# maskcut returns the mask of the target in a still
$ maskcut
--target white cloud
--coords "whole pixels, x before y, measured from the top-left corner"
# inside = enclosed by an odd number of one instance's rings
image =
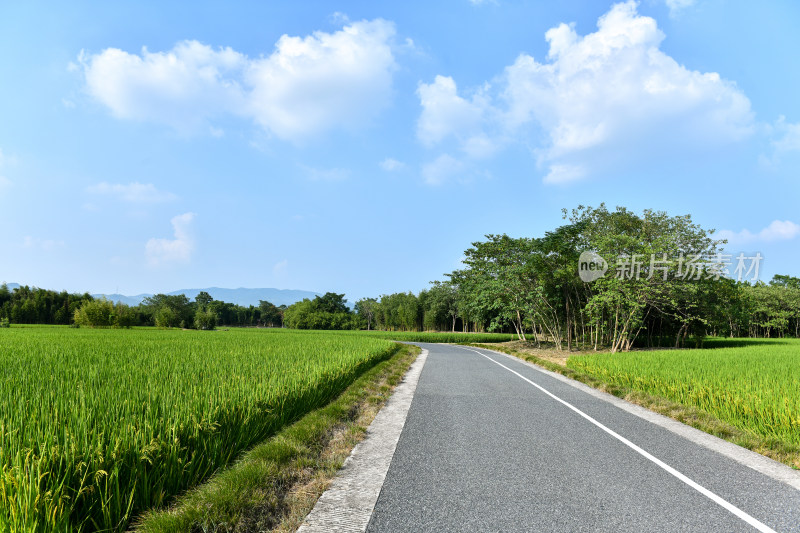
[[[638,15],[635,1],[615,5],[599,19],[597,32],[579,36],[571,25],[562,24],[546,32],[545,38],[549,43],[548,61],[542,62],[522,53],[492,87],[483,86],[470,101],[457,95],[455,81],[438,76],[432,85],[420,85],[421,108],[419,138],[432,145],[449,136],[456,138],[495,131],[489,139],[498,146],[513,138],[535,146],[539,165],[547,167],[546,182],[560,182],[577,177],[579,167],[586,176],[604,166],[621,166],[675,157],[675,153],[702,152],[708,148],[742,140],[755,130],[749,100],[735,85],[716,74],[689,70],[659,49],[664,36],[653,18]]]
[[[417,135],[422,142],[431,145],[464,129],[476,129],[480,127],[483,111],[482,107],[476,102],[471,102],[459,96],[453,78],[437,75],[433,83],[429,84],[420,83],[417,90],[422,110],[417,126]]]
[[[275,52],[267,58],[253,61],[246,78],[253,87],[249,101],[250,111],[257,122],[280,138],[296,140],[337,126],[352,127],[360,126],[373,117],[387,104],[391,95],[392,72],[396,69],[390,42],[395,35],[394,24],[380,19],[353,23],[334,33],[316,32],[306,38],[282,36],[277,43]]]
[[[215,49],[195,41],[183,41],[167,52],[150,52],[144,48],[139,55],[112,48],[93,55],[82,54],[80,58],[88,92],[119,118],[163,123],[182,131],[219,131],[205,129],[217,117],[233,115],[251,119],[278,138],[296,141],[335,128],[354,128],[364,125],[389,103],[395,62],[391,46],[395,31],[393,23],[377,19],[350,23],[334,33],[317,32],[305,37],[282,36],[269,56],[252,59],[230,48]]]
[[[145,250],[147,261],[150,266],[157,266],[174,263],[186,263],[190,261],[195,245],[192,233],[192,223],[196,214],[189,212],[172,218],[171,222],[175,239],[152,238],[146,243]]]
[[[405,167],[405,164],[395,159],[391,158],[387,158],[379,163],[380,166],[384,171],[391,172],[400,170]]]
[[[787,123],[784,116],[780,116],[773,129],[774,133],[779,136],[772,141],[776,156],[789,152],[800,151],[800,123]]]
[[[673,17],[676,16],[683,10],[694,5],[696,2],[696,0],[666,0],[666,4],[670,11],[670,15]]]
[[[158,190],[153,184],[143,184],[138,182],[134,182],[127,184],[111,184],[104,182],[87,187],[87,192],[99,195],[112,196],[127,202],[134,203],[157,203],[171,201],[177,198],[174,194],[167,192]]]
[[[430,185],[440,185],[444,183],[452,177],[463,171],[465,165],[460,161],[447,154],[442,154],[433,161],[423,166],[422,173],[425,182]]]
[[[317,168],[300,165],[300,166],[305,172],[308,178],[314,181],[342,181],[350,177],[350,172],[348,169],[336,168]]]
[[[549,171],[543,180],[544,183],[555,184],[565,184],[579,180],[587,174],[586,169],[579,165],[559,164],[554,164],[549,167]]]
[[[183,131],[195,130],[212,118],[241,110],[244,106],[245,96],[238,80],[247,64],[247,57],[229,48],[214,49],[196,41],[185,41],[177,44],[170,52],[150,52],[144,47],[139,55],[110,47],[99,54],[89,56],[82,52],[79,58],[83,68],[87,90],[91,96],[110,109],[113,115],[118,118],[163,123]]]
[[[476,157],[487,155],[493,152],[493,143],[483,132],[483,126],[491,107],[489,98],[484,92],[488,85],[478,91],[468,100],[458,95],[455,81],[451,77],[437,76],[432,84],[419,83],[417,92],[422,107],[422,111],[417,124],[417,136],[426,146],[431,146],[452,135],[460,141],[462,149],[470,155]]]
[[[728,240],[729,244],[743,244],[757,241],[762,242],[785,240],[791,240],[800,234],[800,225],[788,220],[783,221],[775,220],[757,233],[753,233],[746,229],[736,232],[729,230],[722,230],[717,232],[715,237]]]

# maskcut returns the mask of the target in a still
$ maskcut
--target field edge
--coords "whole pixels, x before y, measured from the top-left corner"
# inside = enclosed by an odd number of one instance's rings
[[[773,439],[769,439],[736,427],[698,408],[679,403],[673,400],[607,382],[595,376],[577,371],[573,369],[528,353],[522,352],[502,346],[470,343],[471,346],[497,351],[513,356],[569,378],[694,428],[784,464],[796,470],[800,470],[800,449],[788,443]]]
[[[133,531],[144,533],[171,533],[197,531],[234,532],[265,531],[295,531],[332,480],[355,445],[365,437],[367,427],[386,402],[420,352],[417,346],[402,344],[394,355],[367,370],[329,404],[309,413],[296,422],[247,452],[233,465],[219,472],[203,484],[180,496],[170,508],[147,512],[134,522]]]

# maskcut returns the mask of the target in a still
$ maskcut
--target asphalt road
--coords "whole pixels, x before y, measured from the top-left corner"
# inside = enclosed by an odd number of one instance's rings
[[[800,531],[800,491],[526,365],[493,352],[446,345],[422,344],[429,352],[404,427],[367,529],[371,532],[516,531],[680,531],[690,532],[768,531]]]

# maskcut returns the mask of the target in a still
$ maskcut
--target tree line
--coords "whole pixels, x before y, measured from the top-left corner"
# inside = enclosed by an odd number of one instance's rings
[[[158,294],[147,298],[139,305],[129,306],[121,302],[114,302],[101,298],[97,299],[88,294],[71,294],[64,291],[58,292],[34,287],[22,286],[10,290],[5,283],[0,288],[0,320],[4,323],[70,325],[101,327],[121,327],[146,326],[212,329],[217,326],[245,327],[250,326],[282,327],[285,306],[277,306],[267,301],[260,301],[259,306],[243,306],[213,299],[207,292],[201,291],[193,301],[184,295],[172,295]]]
[[[611,210],[602,204],[596,208],[580,206],[563,217],[569,222],[536,238],[514,238],[507,235],[488,235],[465,251],[464,267],[445,275],[446,280],[433,282],[431,287],[418,293],[397,293],[357,301],[352,312],[342,305],[335,315],[322,308],[320,299],[302,301],[286,309],[288,327],[325,329],[444,330],[471,332],[515,332],[519,338],[538,344],[547,343],[558,349],[609,347],[612,351],[629,350],[635,346],[685,346],[689,343],[701,344],[706,336],[758,337],[797,336],[800,332],[800,278],[777,274],[769,284],[747,280],[758,257],[738,258],[723,253],[724,240],[713,239],[713,232],[693,223],[690,216],[670,216],[663,212],[646,210],[640,215],[621,207]],[[587,281],[581,278],[582,254],[589,252],[595,267],[607,269],[605,274]]]
[[[672,216],[650,209],[638,214],[621,207],[611,210],[602,204],[596,208],[581,206],[563,215],[567,223],[539,237],[511,237],[507,235],[488,235],[465,251],[464,267],[452,272],[419,293],[402,292],[357,300],[351,310],[343,294],[331,293],[279,307],[263,300],[259,306],[246,307],[215,300],[203,291],[192,302],[184,295],[155,295],[134,306],[95,300],[90,296],[19,287],[12,292],[5,286],[0,286],[0,319],[14,323],[77,324],[128,327],[134,325],[210,329],[218,325],[287,327],[301,329],[373,329],[403,331],[442,330],[473,332],[515,332],[520,339],[561,349],[609,347],[612,351],[628,350],[635,346],[682,346],[701,343],[706,336],[771,337],[800,336],[800,278],[778,274],[768,283],[741,278],[759,266],[752,261],[745,274],[742,259],[723,254],[724,240],[713,239],[713,232],[693,223],[690,216]],[[603,269],[604,274],[584,280],[585,268]]]

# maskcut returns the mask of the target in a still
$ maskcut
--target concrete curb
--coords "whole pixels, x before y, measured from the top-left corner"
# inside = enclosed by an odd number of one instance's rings
[[[298,530],[303,533],[346,532],[365,532],[382,487],[404,425],[428,351],[423,349],[389,399],[368,428],[366,438],[355,447],[328,489],[321,496]]]

